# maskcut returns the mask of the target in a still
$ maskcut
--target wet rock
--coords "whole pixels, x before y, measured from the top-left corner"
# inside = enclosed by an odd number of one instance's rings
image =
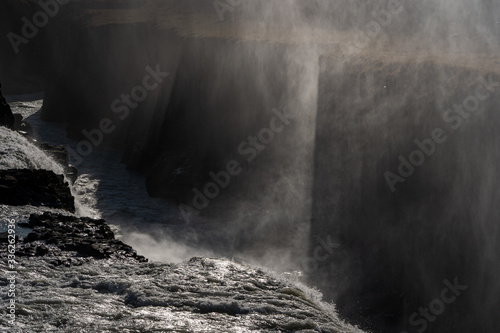
[[[52,207],[66,210],[70,212],[75,212],[74,198],[71,194],[68,184],[64,180],[63,175],[57,175],[52,171],[45,170],[13,169],[11,170],[0,170],[0,203],[3,204],[15,206],[27,205]]]
[[[49,144],[33,141],[33,143],[48,154],[57,162],[64,167],[64,172],[67,178],[73,183],[77,179],[78,175],[78,170],[74,167],[69,165],[69,160],[68,153],[65,147],[62,145],[53,146]]]
[[[59,163],[64,165],[69,163],[69,160],[67,152],[64,146],[63,145],[53,146],[46,143],[37,143],[37,146],[47,152]]]
[[[33,130],[30,124],[23,120],[23,116],[20,114],[13,114],[9,104],[7,102],[2,93],[1,88],[1,83],[0,86],[0,125],[8,128],[12,130],[15,130],[26,136],[32,137],[33,133]]]
[[[146,258],[137,254],[131,247],[116,239],[113,232],[104,220],[96,220],[89,218],[81,218],[50,213],[45,213],[41,215],[31,214],[28,223],[19,224],[22,227],[31,228],[32,232],[16,244],[16,255],[28,257],[41,256],[50,259],[55,266],[69,266],[83,263],[92,258],[97,259],[131,259],[146,263]]]
[[[14,130],[31,140],[34,144],[51,156],[56,161],[64,167],[66,176],[70,179],[72,183],[76,180],[78,173],[77,169],[69,165],[69,161],[68,154],[65,147],[62,145],[54,146],[44,143],[40,143],[34,140],[33,139],[33,130],[31,125],[27,122],[23,120],[23,116],[20,114],[13,114],[8,103],[6,101],[1,92],[1,83],[0,86],[0,126],[4,126],[12,130]]]
[[[15,118],[8,103],[6,101],[2,94],[1,89],[1,83],[0,86],[0,126],[4,126],[10,129],[14,129]]]

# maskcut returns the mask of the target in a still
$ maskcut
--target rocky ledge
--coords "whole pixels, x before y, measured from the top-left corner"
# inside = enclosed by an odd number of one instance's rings
[[[22,114],[13,113],[10,106],[3,95],[1,89],[1,83],[0,86],[0,125],[9,129],[17,132],[24,136],[39,148],[49,155],[64,168],[64,175],[73,183],[76,179],[78,175],[78,170],[69,164],[69,157],[66,148],[62,145],[54,146],[36,141],[33,137],[33,131],[31,126],[28,122],[24,120]]]
[[[69,157],[66,148],[62,145],[53,146],[46,143],[42,143],[37,141],[33,141],[33,143],[51,157],[64,168],[64,173],[66,177],[71,183],[75,182],[78,176],[78,170],[74,167],[69,164]]]
[[[3,95],[1,89],[1,83],[0,85],[0,126],[3,126],[12,130],[16,130],[23,135],[28,136],[32,136],[33,132],[32,128],[30,124],[23,120],[23,116],[20,114],[14,114],[11,109],[9,105]]]
[[[42,257],[57,267],[61,265],[68,266],[79,265],[92,259],[131,259],[141,262],[147,262],[146,258],[137,254],[131,247],[116,239],[113,232],[104,220],[96,220],[89,218],[81,218],[50,213],[45,213],[41,215],[31,214],[28,223],[20,223],[19,227],[33,229],[25,238],[16,238],[16,256],[21,257]],[[7,232],[0,234],[2,244],[7,244],[8,235]],[[3,246],[0,250],[1,255],[7,255],[7,246]]]
[[[64,181],[63,175],[56,175],[53,171],[43,170],[17,169],[11,169],[9,170],[0,170],[0,204],[15,206],[27,205],[38,206],[44,206],[54,208],[63,209],[71,212],[75,212],[75,208],[74,199],[71,193],[68,183]]]

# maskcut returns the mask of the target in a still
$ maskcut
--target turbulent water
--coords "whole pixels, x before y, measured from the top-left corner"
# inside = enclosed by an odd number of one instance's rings
[[[55,269],[42,260],[23,261],[18,270],[17,281],[19,285],[16,332],[47,332],[51,331],[70,332],[274,332],[302,330],[329,332],[362,332],[339,322],[332,309],[322,304],[314,293],[308,294],[296,288],[287,287],[287,283],[271,277],[260,270],[225,260],[196,258],[185,264],[149,263],[145,264],[106,262],[101,261],[77,267]],[[6,328],[6,322],[0,322],[0,327]]]
[[[163,201],[149,198],[144,188],[144,180],[137,174],[127,171],[119,162],[119,152],[95,151],[79,168],[80,175],[71,190],[77,202],[77,216],[104,217],[124,241],[134,246],[139,252],[154,260],[146,264],[133,261],[91,260],[82,265],[69,267],[55,266],[48,260],[40,258],[17,258],[16,272],[16,328],[9,325],[4,305],[1,311],[0,330],[12,332],[287,332],[291,331],[310,332],[362,332],[344,323],[338,318],[333,305],[322,302],[320,293],[295,281],[293,274],[282,274],[226,259],[189,258],[193,256],[209,256],[211,252],[199,246],[194,235],[203,230],[201,226],[190,235],[188,229],[173,225],[177,214],[174,207]],[[0,127],[0,141],[2,145],[0,156],[0,169],[20,168],[47,169],[62,175],[63,168],[19,134]],[[37,140],[53,144],[76,144],[66,140],[63,125],[41,123],[38,111],[41,107],[42,100],[12,103],[13,111],[24,115],[33,126]],[[60,210],[28,206],[15,207],[0,205],[0,232],[6,231],[8,220],[15,220],[17,236],[24,237],[30,231],[18,225],[28,220],[29,214],[47,211],[72,215]],[[3,301],[8,302],[9,275],[7,262],[1,262],[0,292]]]

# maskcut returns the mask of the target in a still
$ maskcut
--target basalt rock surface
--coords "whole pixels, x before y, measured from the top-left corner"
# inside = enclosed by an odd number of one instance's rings
[[[113,232],[104,220],[97,220],[85,217],[81,218],[50,213],[45,213],[41,215],[31,214],[28,223],[22,223],[18,226],[33,229],[27,236],[16,241],[16,255],[22,257],[44,257],[52,264],[57,266],[62,265],[66,266],[79,265],[92,259],[131,259],[146,263],[146,258],[137,254],[131,247],[116,239]],[[1,239],[7,238],[6,233],[0,235]]]
[[[41,149],[51,156],[56,162],[63,166],[65,176],[73,183],[77,179],[78,175],[78,170],[74,167],[69,164],[70,163],[67,150],[63,145],[59,145],[55,146],[45,143],[37,142],[38,141],[33,141],[34,144]]]
[[[75,207],[74,200],[69,187],[62,175],[57,175],[52,171],[44,170],[12,169],[10,170],[0,170],[0,203],[13,206],[30,205],[64,209],[70,212],[75,212]]]

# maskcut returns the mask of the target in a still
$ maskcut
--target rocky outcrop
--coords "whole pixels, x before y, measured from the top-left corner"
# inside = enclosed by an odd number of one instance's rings
[[[0,126],[4,126],[10,129],[14,128],[15,119],[10,107],[3,96],[1,90],[1,83],[0,85]]]
[[[132,259],[141,262],[148,261],[142,256],[138,255],[131,247],[116,239],[113,232],[104,220],[96,220],[89,218],[81,218],[50,213],[45,213],[41,215],[31,214],[28,223],[22,223],[18,226],[33,229],[26,237],[19,239],[16,244],[16,255],[26,257],[43,256],[53,264],[69,266],[82,264],[92,258],[97,259]],[[0,238],[8,238],[5,233]]]
[[[23,120],[23,116],[20,114],[13,114],[9,105],[6,101],[2,94],[0,83],[0,126],[4,126],[12,130],[14,130],[26,137],[35,145],[44,151],[49,155],[54,158],[54,160],[64,167],[64,173],[72,183],[75,181],[78,175],[78,172],[76,168],[69,165],[69,160],[68,153],[65,147],[61,145],[57,146],[53,146],[45,143],[41,143],[33,139],[33,130],[31,126],[27,121]]]
[[[28,122],[24,120],[23,116],[20,114],[13,114],[14,118],[14,124],[13,129],[17,131],[21,134],[28,137],[33,137],[33,131],[32,127]]]
[[[75,207],[74,200],[69,187],[62,175],[56,175],[53,171],[43,170],[33,170],[25,169],[15,170],[0,170],[0,204],[16,206],[24,205],[43,206],[62,209],[66,210],[70,212],[75,212]]]
[[[30,137],[33,135],[33,130],[30,124],[23,120],[23,116],[20,114],[13,114],[9,104],[7,102],[2,93],[1,88],[1,83],[0,86],[0,126],[4,126],[12,130],[15,130],[24,135]]]
[[[49,155],[64,168],[64,174],[72,183],[76,180],[78,176],[78,171],[76,167],[70,166],[69,161],[68,153],[65,147],[62,145],[53,146],[49,144],[36,141],[33,141],[34,144],[45,152]]]

